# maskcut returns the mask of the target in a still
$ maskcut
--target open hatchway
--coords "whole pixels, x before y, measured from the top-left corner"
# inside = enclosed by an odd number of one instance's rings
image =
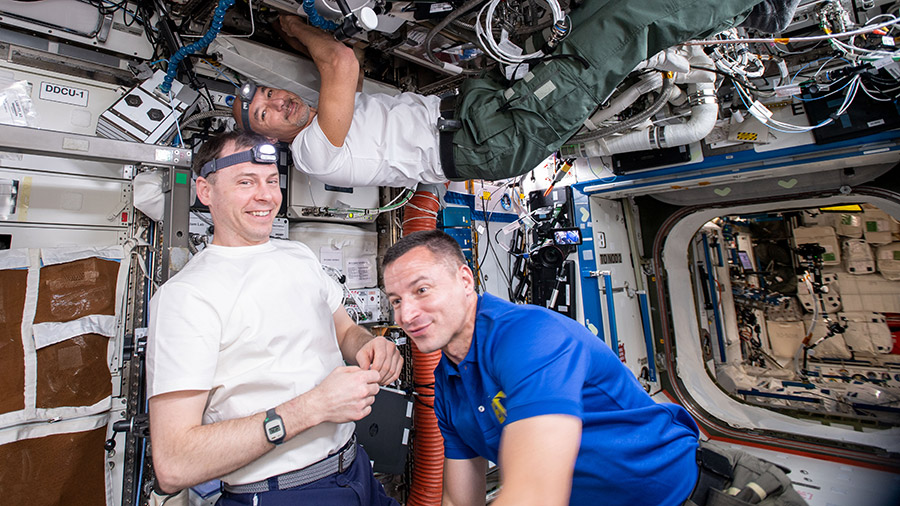
[[[662,387],[671,398],[686,406],[708,436],[735,444],[896,473],[900,439],[900,363],[892,333],[900,303],[900,286],[894,273],[895,218],[900,217],[900,200],[895,192],[857,186],[851,193],[798,193],[785,197],[712,203],[674,208],[648,196],[637,199],[646,246],[652,245],[654,300],[661,316],[657,347]],[[872,504],[892,504],[898,493],[896,481],[886,474],[873,477]]]
[[[833,207],[779,208],[761,212],[718,216],[704,224],[691,241],[690,263],[705,366],[721,388],[744,402],[789,413],[828,417],[882,429],[900,424],[900,288],[900,224],[875,205],[866,203]]]

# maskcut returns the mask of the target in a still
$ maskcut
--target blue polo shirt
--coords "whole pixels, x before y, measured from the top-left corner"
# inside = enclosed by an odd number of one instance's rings
[[[548,414],[565,414],[581,418],[583,426],[582,440],[575,466],[570,505],[635,505],[678,505],[688,498],[697,478],[696,451],[698,444],[698,428],[687,412],[679,405],[655,403],[609,347],[576,321],[541,307],[529,305],[515,305],[489,294],[479,297],[473,340],[467,355],[458,367],[444,355],[435,370],[435,410],[444,439],[445,457],[452,459],[468,459],[480,456],[497,463],[500,438],[504,426],[521,419]]]

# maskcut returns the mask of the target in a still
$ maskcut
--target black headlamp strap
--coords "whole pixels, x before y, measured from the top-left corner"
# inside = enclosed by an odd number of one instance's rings
[[[206,178],[212,173],[220,169],[234,165],[254,160],[254,155],[252,150],[246,150],[221,158],[209,161],[201,169],[200,177]]]
[[[251,161],[258,164],[272,164],[276,163],[278,155],[277,150],[272,144],[264,143],[255,146],[250,149],[206,162],[202,167],[200,171],[200,177],[206,178],[212,173],[218,170],[242,163]]]

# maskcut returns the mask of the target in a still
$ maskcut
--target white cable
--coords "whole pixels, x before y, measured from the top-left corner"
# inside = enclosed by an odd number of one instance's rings
[[[540,50],[533,53],[521,55],[513,54],[501,48],[493,37],[493,18],[496,7],[500,4],[502,0],[492,0],[484,5],[478,13],[475,24],[476,34],[485,52],[494,60],[509,65],[514,65],[522,63],[530,59],[539,58],[545,55]],[[553,16],[553,23],[565,20],[565,14],[556,0],[544,0],[549,6]]]
[[[816,125],[810,126],[802,126],[791,124],[774,119],[770,117],[762,118],[757,114],[752,113],[757,108],[757,103],[745,88],[736,82],[735,87],[738,93],[745,102],[752,114],[771,129],[785,133],[804,133],[829,124],[834,121],[831,117]],[[854,99],[861,81],[860,75],[855,75],[848,86],[847,93],[841,106],[836,112],[834,116],[839,116],[845,113]],[[758,107],[765,108],[760,103]],[[752,102],[753,106],[749,106]]]
[[[179,140],[181,144],[181,148],[185,148],[184,140],[179,121],[178,119],[179,113],[175,108],[173,104],[174,100],[173,94],[171,88],[168,94],[169,102],[169,106],[174,118]]]
[[[255,24],[254,20],[253,11],[252,0],[248,0],[249,15],[251,23],[251,32],[248,34],[241,35],[219,34],[219,36],[226,38],[248,38],[254,35],[255,31]]]
[[[890,98],[877,98],[871,94],[869,90],[861,83],[860,82],[860,87],[866,95],[867,95],[872,99],[876,101],[887,102],[891,102],[894,100]]]
[[[867,33],[889,26],[900,24],[900,19],[896,19],[875,25],[867,26],[852,31],[826,35],[802,37],[776,38],[748,38],[732,39],[710,40],[696,40],[684,42],[683,45],[699,45],[703,46],[725,44],[764,43],[812,42],[816,41],[829,40],[846,37],[850,37]]]

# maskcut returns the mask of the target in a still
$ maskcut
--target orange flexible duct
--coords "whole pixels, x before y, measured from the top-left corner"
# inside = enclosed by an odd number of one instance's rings
[[[412,345],[413,377],[417,398],[414,409],[414,419],[415,437],[413,447],[413,470],[410,494],[406,504],[410,506],[440,506],[442,497],[443,454],[443,439],[437,424],[437,419],[433,409],[434,395],[434,370],[441,358],[441,352],[421,353],[411,340]],[[402,232],[404,236],[416,231],[435,229],[440,203],[437,196],[432,192],[417,191],[404,208],[402,226]]]

